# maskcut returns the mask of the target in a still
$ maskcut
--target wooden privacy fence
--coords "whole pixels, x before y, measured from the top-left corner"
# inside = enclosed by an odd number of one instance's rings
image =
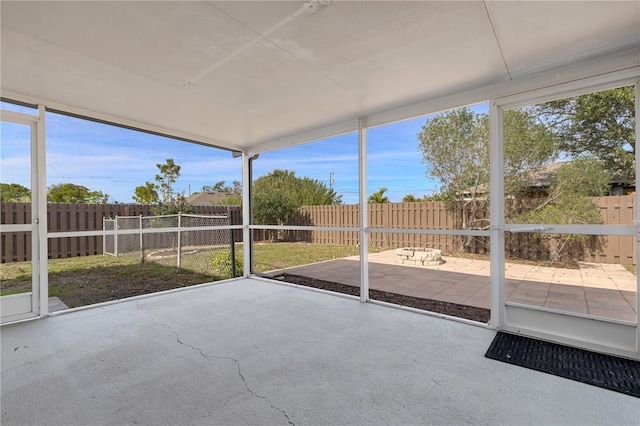
[[[50,203],[47,207],[47,228],[50,233],[69,231],[102,231],[103,223],[103,218],[113,218],[117,216],[149,216],[151,206],[134,204],[66,204]],[[80,237],[48,238],[48,251],[50,259],[103,254],[103,236]],[[0,246],[2,263],[31,260],[31,237],[30,232],[2,232]],[[26,224],[31,223],[31,203],[1,203],[1,224]],[[233,211],[234,224],[241,224],[240,207],[236,206],[194,206],[195,214],[211,215],[226,214]],[[236,239],[241,241],[241,231],[236,233]]]
[[[604,263],[636,264],[634,236],[589,236],[584,239],[566,242],[546,235],[526,233],[505,233],[505,250],[508,258],[548,261],[560,250],[563,255],[576,260]],[[368,204],[368,227],[373,228],[454,230],[460,229],[454,217],[443,202],[416,202],[408,203]],[[354,231],[286,231],[282,234],[286,240],[311,242],[320,244],[359,245],[359,205],[338,205],[334,206],[306,206],[301,208],[298,220],[295,225],[354,227]],[[102,230],[102,217],[150,215],[150,207],[134,204],[115,204],[95,205],[73,204],[48,204],[48,232]],[[416,246],[437,248],[452,254],[460,243],[460,237],[449,235],[424,235],[401,233],[370,232],[369,245],[385,248]],[[88,237],[49,238],[49,258],[59,258],[102,254],[102,236]],[[614,225],[631,225],[635,215],[635,195],[592,198],[595,204],[599,207],[603,223]],[[31,251],[31,242],[28,233],[3,233],[1,244],[2,263],[29,260]],[[2,203],[2,224],[25,224],[31,221],[30,204]],[[242,223],[240,206],[197,206],[195,214],[226,214],[230,211],[234,212],[234,224]],[[489,238],[475,237],[468,240],[468,252],[486,255],[489,251]],[[253,233],[256,241],[268,238],[259,231]],[[236,232],[236,241],[242,241],[241,231]]]
[[[508,258],[544,261],[552,260],[559,251],[562,256],[581,261],[620,264],[636,264],[635,241],[634,236],[591,236],[566,242],[559,238],[552,238],[548,235],[525,233],[505,233],[505,251]],[[404,203],[368,204],[368,228],[421,229],[444,230],[461,229],[444,202],[412,202]],[[394,248],[412,246],[430,247],[440,249],[445,253],[454,253],[460,244],[460,238],[452,235],[423,235],[403,233],[397,234],[372,231],[369,235],[369,245],[384,248]],[[317,226],[357,227],[359,206],[355,205],[306,206],[301,209],[303,222]],[[613,225],[632,225],[635,214],[635,195],[596,197],[591,200],[599,207],[603,223]],[[350,245],[357,244],[359,239],[357,229],[352,232],[344,231],[327,231],[297,232],[296,239],[321,244]],[[468,251],[477,254],[489,254],[489,237],[474,237],[470,239]]]

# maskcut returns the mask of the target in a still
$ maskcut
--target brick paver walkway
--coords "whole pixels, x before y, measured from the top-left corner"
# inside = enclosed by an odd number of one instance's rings
[[[578,270],[509,263],[505,264],[505,293],[508,301],[608,318],[636,322],[636,276],[624,269],[621,265],[586,263],[580,263]],[[369,284],[371,289],[485,308],[490,308],[490,261],[450,257],[444,257],[445,262],[438,266],[414,266],[400,265],[395,262],[395,250],[369,254]],[[356,286],[360,285],[358,256],[286,269],[289,273]]]

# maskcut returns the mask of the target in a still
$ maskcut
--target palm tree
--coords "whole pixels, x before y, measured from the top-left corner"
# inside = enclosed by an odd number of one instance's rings
[[[368,203],[373,203],[373,204],[377,203],[380,204],[385,203],[389,203],[389,200],[387,196],[384,196],[384,193],[389,189],[386,187],[380,187],[377,191],[371,194],[368,198]]]
[[[417,202],[421,201],[421,200],[417,198],[412,194],[408,194],[404,196],[403,201],[404,202]]]

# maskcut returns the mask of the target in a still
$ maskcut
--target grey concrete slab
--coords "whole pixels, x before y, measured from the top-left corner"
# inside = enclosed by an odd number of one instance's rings
[[[244,279],[82,310],[35,321],[1,327],[1,419],[3,425],[58,425],[145,424],[149,425],[248,424],[338,424],[363,425],[392,424],[577,424],[637,424],[640,417],[640,399],[483,358],[495,332],[489,329],[331,295],[260,280]]]
[[[58,297],[49,297],[48,300],[48,311],[51,312],[56,312],[68,309],[70,308]]]

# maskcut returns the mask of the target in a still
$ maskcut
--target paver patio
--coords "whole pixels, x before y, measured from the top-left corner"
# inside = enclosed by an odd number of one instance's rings
[[[620,265],[581,262],[578,269],[566,269],[523,264],[505,263],[505,290],[507,301],[631,322],[636,322],[636,276]],[[444,263],[437,266],[422,266],[400,265],[395,262],[395,250],[369,254],[369,285],[370,289],[490,309],[490,261],[444,256]],[[299,275],[356,286],[360,285],[358,256],[344,258],[286,269],[287,273]]]

